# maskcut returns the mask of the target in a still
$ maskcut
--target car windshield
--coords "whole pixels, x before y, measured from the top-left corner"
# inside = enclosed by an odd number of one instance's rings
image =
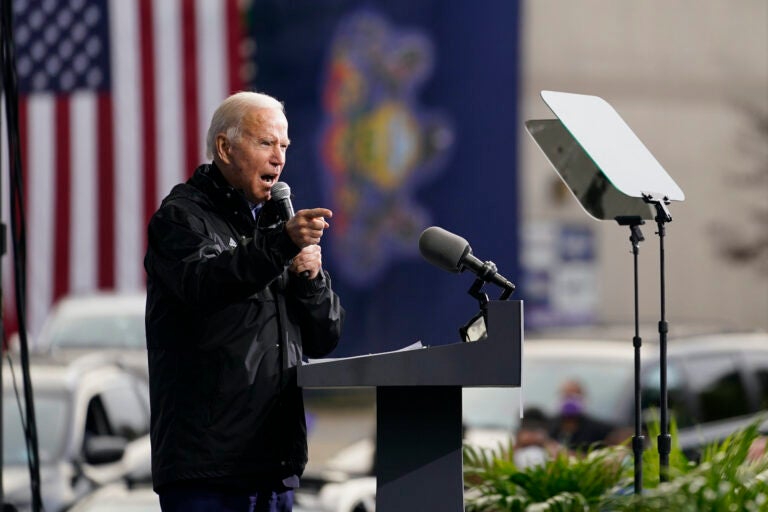
[[[550,417],[557,415],[559,403],[559,389],[565,381],[576,380],[581,384],[586,396],[586,413],[609,422],[616,422],[622,394],[631,378],[632,369],[629,361],[584,361],[548,358],[526,360],[523,372],[522,400],[526,411],[536,407]],[[517,388],[465,388],[463,401],[464,421],[467,427],[515,429],[519,422],[521,390]]]
[[[36,390],[34,398],[38,445],[38,452],[41,463],[48,463],[53,461],[63,453],[65,438],[69,426],[67,400],[65,394],[55,395],[40,394]],[[28,459],[25,438],[19,414],[19,407],[14,393],[5,393],[3,399],[3,465],[10,465],[26,464]]]
[[[50,346],[62,348],[88,348],[92,347],[107,348],[131,348],[142,349],[146,347],[144,314],[130,314],[112,315],[101,314],[97,315],[80,315],[76,317],[59,317],[49,330]]]

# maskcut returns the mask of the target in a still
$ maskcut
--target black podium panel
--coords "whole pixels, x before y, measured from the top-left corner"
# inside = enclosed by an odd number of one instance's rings
[[[489,301],[488,306],[488,338],[482,341],[444,345],[316,362],[298,367],[298,384],[303,387],[367,387],[390,386],[457,386],[470,387],[493,386],[519,386],[522,343],[523,301]]]
[[[462,421],[461,388],[456,386],[416,387],[377,387],[377,438],[376,442],[377,464],[377,491],[376,498],[377,510],[390,511],[400,510],[458,512],[463,510],[462,441]]]
[[[399,512],[410,510],[443,512],[463,510],[462,419],[461,387],[520,387],[523,337],[523,301],[492,301],[488,303],[487,336],[485,340],[315,362],[298,367],[298,384],[310,388],[330,388],[377,387],[377,508],[378,512]]]

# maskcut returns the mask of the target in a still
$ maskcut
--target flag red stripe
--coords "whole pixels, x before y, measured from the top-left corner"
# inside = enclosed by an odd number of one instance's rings
[[[54,206],[53,210],[54,214],[53,302],[69,292],[70,244],[70,234],[71,218],[70,201],[72,189],[71,184],[71,149],[69,137],[70,133],[70,108],[69,98],[65,96],[58,96],[55,101],[54,110],[55,141],[54,155],[55,169]]]
[[[141,0],[139,6],[141,82],[143,98],[142,105],[143,163],[144,192],[143,201],[143,226],[147,226],[157,204],[157,177],[156,173],[157,159],[157,150],[156,107],[154,53],[154,39],[151,0]],[[146,229],[142,229],[142,253],[146,247]]]
[[[238,0],[226,0],[226,14],[227,56],[229,63],[228,67],[229,93],[239,92],[243,90],[244,84],[242,76],[242,71],[241,44],[243,40],[240,12],[238,5]]]
[[[96,121],[97,129],[97,153],[96,157],[97,165],[97,211],[98,257],[98,263],[97,284],[100,289],[110,289],[114,287],[115,281],[115,251],[114,228],[115,219],[114,202],[115,187],[114,167],[113,108],[111,98],[107,93],[100,93],[97,97],[97,117]]]
[[[197,52],[195,36],[196,18],[194,0],[182,0],[182,51],[183,73],[183,95],[185,172],[190,176],[199,163],[199,145],[198,141],[199,117],[197,78],[198,77]]]

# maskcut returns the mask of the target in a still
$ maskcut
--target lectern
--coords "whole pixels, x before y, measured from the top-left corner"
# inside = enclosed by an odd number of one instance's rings
[[[490,301],[487,306],[487,338],[477,342],[465,342],[303,364],[298,369],[298,384],[307,388],[339,388],[376,387],[377,407],[377,511],[382,512],[400,512],[408,510],[444,512],[463,511],[462,436],[462,387],[519,387],[521,382],[521,358],[523,346],[523,301]]]

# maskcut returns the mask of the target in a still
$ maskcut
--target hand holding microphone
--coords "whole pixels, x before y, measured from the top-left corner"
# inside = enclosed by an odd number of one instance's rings
[[[321,250],[319,245],[324,229],[330,227],[325,218],[331,218],[333,214],[331,210],[323,208],[300,210],[294,213],[290,197],[290,187],[284,182],[276,182],[271,189],[271,199],[277,204],[280,218],[285,221],[285,230],[293,242],[303,250],[294,258],[290,268],[293,272],[300,273],[308,279],[314,279],[318,274],[321,268]]]

